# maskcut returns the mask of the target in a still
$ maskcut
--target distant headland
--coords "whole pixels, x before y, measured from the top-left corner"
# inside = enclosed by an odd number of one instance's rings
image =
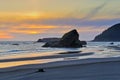
[[[107,41],[105,42],[110,41],[120,41],[120,23],[116,24],[104,31],[102,33],[95,37],[96,38],[92,41]]]

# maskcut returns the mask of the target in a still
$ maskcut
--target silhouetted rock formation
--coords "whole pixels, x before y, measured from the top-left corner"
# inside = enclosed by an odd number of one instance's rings
[[[51,42],[56,41],[60,41],[60,38],[42,38],[44,39],[40,39],[36,42]]]
[[[85,41],[81,41],[79,42],[83,45],[87,45],[87,42]]]
[[[11,45],[20,45],[16,43],[14,44]]]
[[[42,46],[45,47],[64,47],[71,48],[69,47],[73,48],[82,47],[83,45],[79,39],[79,35],[77,31],[77,29],[76,31],[75,29],[63,35],[63,37],[58,41],[54,41],[48,42],[44,45]],[[84,43],[85,43],[85,42],[84,41]]]
[[[92,41],[120,41],[120,23],[115,25],[114,25],[106,30],[101,34],[95,37],[96,38]]]
[[[38,39],[37,42],[43,42],[42,39]]]
[[[37,73],[38,72],[45,72],[44,69],[38,69]]]

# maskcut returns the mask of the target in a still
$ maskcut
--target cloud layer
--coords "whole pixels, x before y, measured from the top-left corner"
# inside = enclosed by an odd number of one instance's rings
[[[100,1],[93,0],[30,0],[24,1],[26,0],[22,0],[16,1],[18,0],[8,1],[3,1],[1,0],[0,3],[0,28],[0,40],[35,40],[36,38],[43,37],[48,37],[53,36],[58,37],[62,36],[62,34],[72,29],[77,29],[79,32],[81,36],[79,37],[82,39],[86,39],[88,40],[93,39],[96,34],[98,34],[107,28],[115,24],[120,22],[120,17],[119,12],[120,14],[119,5],[120,0],[98,0]],[[29,4],[27,3],[30,2]]]

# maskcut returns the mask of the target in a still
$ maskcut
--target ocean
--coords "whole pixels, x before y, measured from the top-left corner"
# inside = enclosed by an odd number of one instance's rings
[[[119,52],[120,42],[114,42],[114,43],[113,45],[109,44],[112,42],[87,42],[87,47],[81,48],[45,48],[41,46],[45,44],[46,43],[38,43],[31,41],[0,41],[0,56],[9,55],[16,54],[20,54],[29,53],[27,54],[32,53],[37,53],[50,52],[65,51],[77,51],[82,50],[93,49],[91,48],[95,49],[99,49],[99,50],[104,48],[105,49],[108,51],[112,51],[110,50],[116,51],[114,48],[115,46],[117,47],[117,52],[118,50]]]
[[[1,48],[0,52],[0,56],[9,55],[16,54],[20,54],[29,53],[27,54],[32,53],[34,53],[41,52],[39,53],[44,52],[50,52],[54,50],[55,52],[55,50],[58,51],[55,49],[50,48],[46,48],[40,47],[45,43],[36,43],[32,41],[7,41],[3,42],[0,42],[0,50]]]
[[[114,44],[109,44],[112,42],[87,42],[87,46],[82,48],[43,48],[42,45],[46,44],[44,43],[38,43],[31,41],[1,41],[0,44],[0,68],[10,67],[15,66],[25,65],[32,64],[41,64],[45,63],[61,61],[72,60],[86,59],[93,58],[107,58],[116,57],[120,57],[120,42],[114,42]],[[60,53],[64,53],[67,52],[71,52],[73,53],[64,54],[58,54]],[[77,51],[81,51],[82,52],[78,53],[73,54]],[[87,55],[82,55],[80,54],[85,54]],[[85,53],[90,53],[88,54]]]

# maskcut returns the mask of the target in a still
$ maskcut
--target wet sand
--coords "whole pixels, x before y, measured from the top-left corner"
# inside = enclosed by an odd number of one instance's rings
[[[84,63],[80,63],[79,61],[63,62],[54,63],[51,67],[49,63],[47,67],[41,67],[42,68],[43,68],[45,72],[37,72],[40,67],[40,65],[28,65],[31,66],[32,67],[28,67],[27,65],[26,69],[25,66],[21,66],[24,67],[20,69],[20,68],[15,70],[9,71],[0,72],[0,80],[119,80],[120,78],[120,59],[117,59],[114,58],[110,59],[106,59],[102,60],[100,59],[98,60],[92,59],[92,62],[91,60],[87,61],[84,60]],[[79,63],[76,63],[77,62]]]
[[[120,78],[120,57],[106,57],[103,55],[99,54],[95,54],[92,52],[85,53],[77,51],[75,54],[75,52],[71,52],[68,55],[69,52],[63,52],[52,55],[42,55],[42,56],[38,54],[34,55],[30,55],[26,57],[26,55],[20,56],[19,55],[16,59],[14,55],[13,59],[12,57],[4,59],[0,59],[0,80],[119,80]],[[43,69],[46,72],[41,72],[37,70]]]

